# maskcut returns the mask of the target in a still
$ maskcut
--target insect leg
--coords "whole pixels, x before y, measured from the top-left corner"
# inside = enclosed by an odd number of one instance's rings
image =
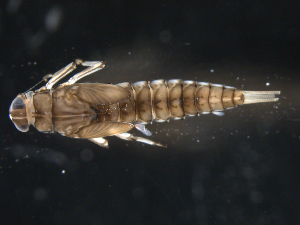
[[[83,61],[79,59],[75,59],[77,60],[75,61],[77,65],[87,66],[88,68],[76,74],[72,77],[66,82],[61,85],[65,86],[76,83],[76,82],[84,77],[89,75],[95,72],[104,68],[105,67],[105,63],[100,61]]]
[[[99,137],[101,138],[92,138],[87,140],[89,140],[102,147],[108,148],[108,141],[106,139]]]
[[[53,75],[51,74],[45,76],[44,79],[46,79],[50,77],[52,77],[47,83],[45,86],[45,87],[40,88],[42,89],[46,88],[47,89],[51,89],[54,84],[56,83],[71,72],[76,69],[76,63],[72,62],[60,70],[58,71],[54,74]]]
[[[127,133],[123,133],[121,134],[113,135],[116,136],[124,140],[131,141],[136,140],[134,141],[141,142],[146,144],[153,145],[167,148],[167,145],[163,145],[159,143],[152,141],[151,140],[136,136],[131,135],[133,134]]]

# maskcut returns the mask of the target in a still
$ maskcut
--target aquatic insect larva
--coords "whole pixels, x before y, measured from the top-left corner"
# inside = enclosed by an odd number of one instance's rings
[[[145,126],[153,121],[162,122],[172,119],[181,119],[187,116],[193,116],[199,114],[213,113],[221,116],[224,110],[244,104],[279,101],[275,95],[279,95],[281,91],[244,91],[228,86],[192,81],[184,81],[180,79],[145,81],[141,81],[134,83],[126,82],[118,84],[86,83],[75,83],[80,79],[105,67],[104,62],[89,62],[78,59],[52,75],[47,75],[45,79],[50,78],[46,85],[35,91],[29,91],[19,94],[12,102],[8,114],[18,130],[24,132],[28,131],[30,125],[34,126],[41,132],[49,133],[58,132],[65,136],[76,138],[87,139],[103,147],[108,147],[108,142],[103,137],[110,136],[115,136],[129,141],[134,140],[152,145],[165,146],[145,138],[134,136],[128,132],[134,127],[149,137],[151,133]],[[67,81],[53,89],[53,85],[75,69],[77,65],[87,66],[86,69],[76,74]]]

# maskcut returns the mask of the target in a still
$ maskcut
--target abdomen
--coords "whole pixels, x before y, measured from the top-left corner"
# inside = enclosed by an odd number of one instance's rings
[[[228,108],[243,104],[244,98],[243,92],[234,88],[221,85],[192,81],[183,81],[179,79],[167,80],[155,80],[151,82],[143,81],[137,82],[132,84],[128,82],[118,84],[131,92],[131,98],[121,102],[119,106],[120,114],[120,121],[134,123],[134,122],[143,123],[149,123],[153,121],[164,122],[170,118],[177,119],[181,119],[185,116],[193,116],[199,113],[208,113],[216,111],[221,111]]]

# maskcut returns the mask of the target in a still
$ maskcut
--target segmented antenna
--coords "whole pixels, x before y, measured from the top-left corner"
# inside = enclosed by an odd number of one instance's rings
[[[243,92],[245,99],[243,104],[263,103],[266,102],[275,102],[279,100],[279,98],[276,98],[276,95],[280,95],[281,92],[279,91],[243,91]]]

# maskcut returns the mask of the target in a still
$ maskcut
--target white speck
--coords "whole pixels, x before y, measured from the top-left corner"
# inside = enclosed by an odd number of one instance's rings
[[[214,71],[214,69],[211,69],[210,72],[213,73]]]
[[[131,55],[131,52],[128,52],[128,55]]]
[[[266,83],[266,86],[270,86],[270,83]]]
[[[65,174],[66,171],[64,170],[62,170],[62,174]]]
[[[241,78],[237,77],[236,80],[239,80]]]

